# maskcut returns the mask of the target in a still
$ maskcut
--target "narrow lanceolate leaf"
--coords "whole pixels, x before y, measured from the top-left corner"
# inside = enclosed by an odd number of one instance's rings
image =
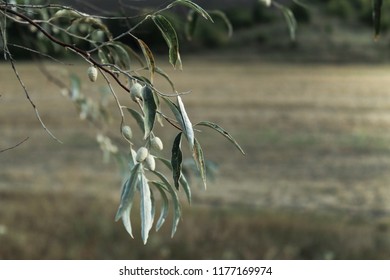
[[[156,156],[156,159],[160,160],[162,163],[172,171],[172,167],[171,162],[167,159],[160,157]]]
[[[169,211],[169,202],[168,197],[165,192],[165,188],[167,188],[160,182],[153,182],[153,183],[159,191],[161,196],[162,200],[161,212],[156,224],[156,231],[158,231],[165,222]]]
[[[380,33],[381,17],[381,12],[383,1],[381,0],[373,0],[373,12],[374,30],[374,34],[376,39],[378,37]]]
[[[136,121],[138,125],[141,129],[144,134],[145,132],[144,123],[144,119],[140,113],[135,110],[131,108],[128,107],[126,108],[127,110],[132,116]]]
[[[179,133],[176,137],[173,143],[172,152],[171,163],[173,175],[174,184],[177,190],[178,188],[179,190],[179,180],[181,175],[182,169],[182,160],[181,141],[181,137],[182,133]]]
[[[192,196],[190,186],[186,178],[182,173],[179,181],[182,186],[187,198],[188,203],[191,204],[192,198]]]
[[[131,207],[133,201],[134,195],[135,192],[138,179],[138,176],[140,168],[140,164],[136,164],[133,168],[130,173],[130,177],[129,178],[125,183],[122,188],[120,203],[118,210],[116,214],[115,219],[117,221],[121,218],[123,214],[126,209]]]
[[[153,84],[153,80],[155,69],[155,60],[152,52],[146,44],[145,42],[140,39],[138,39],[138,42],[140,46],[144,56],[147,63],[148,68],[150,73],[150,80]]]
[[[131,61],[129,53],[128,53],[124,44],[119,42],[112,42],[114,43],[110,43],[106,46],[110,47],[111,52],[110,53],[114,59],[115,60],[115,64],[123,70],[127,71],[130,70],[131,65]]]
[[[242,154],[246,154],[237,142],[228,132],[218,125],[214,123],[207,121],[203,121],[195,125],[200,126],[206,126],[213,129],[221,134],[225,137],[236,146],[237,150],[238,148]]]
[[[176,192],[165,176],[161,173],[154,170],[154,174],[158,176],[162,181],[163,185],[167,188],[172,198],[173,206],[174,206],[173,217],[172,226],[171,237],[173,237],[177,229],[178,224],[180,220],[181,215],[181,211],[180,202]]]
[[[152,223],[151,224],[151,229],[155,218],[156,209],[155,205],[155,201],[154,194],[152,188],[149,187],[150,192],[151,204],[152,209],[151,210],[151,219]]]
[[[175,30],[171,23],[169,22],[167,18],[161,15],[156,15],[152,17],[152,18],[154,22],[162,34],[162,35],[166,42],[169,48],[169,62],[171,63],[174,68],[179,67],[179,69],[182,69],[182,65],[179,50],[179,43],[177,35]]]
[[[207,20],[208,20],[212,22],[214,21],[212,19],[208,12],[198,5],[192,1],[188,0],[177,0],[168,6],[171,7],[179,4],[185,6],[186,6],[191,9],[192,9],[198,13]]]
[[[199,16],[197,16],[199,15],[192,10],[188,12],[187,19],[185,27],[185,33],[187,40],[191,41],[195,33],[196,28]]]
[[[130,149],[128,160],[128,164],[131,169],[137,164],[136,159],[136,152],[131,146]]]
[[[172,186],[168,186],[170,187],[170,192],[172,199],[174,208],[173,215],[172,228],[171,233],[171,237],[173,237],[177,229],[178,224],[180,220],[181,215],[181,211],[180,202],[176,192],[173,190]]]
[[[107,55],[106,51],[103,50],[103,46],[102,48],[99,48],[98,53],[99,58],[101,62],[101,63],[105,64],[114,63],[113,58],[108,56]],[[109,52],[108,48],[107,47],[107,52]]]
[[[293,40],[294,41],[296,36],[297,22],[293,13],[290,9],[284,7],[282,10],[282,12],[285,18],[289,28],[290,36],[291,40]]]
[[[229,38],[233,36],[233,26],[231,22],[228,18],[224,12],[217,10],[213,11],[208,12],[215,18],[216,17],[222,20],[225,25],[227,29],[228,35]]]
[[[155,72],[161,76],[166,79],[172,88],[173,91],[175,91],[175,87],[173,82],[168,75],[164,70],[156,66],[155,68]]]
[[[152,130],[154,126],[156,115],[157,106],[155,101],[154,96],[152,89],[148,86],[143,87],[143,95],[142,93],[143,99],[143,107],[145,116],[144,121],[144,140],[148,137]]]
[[[193,157],[194,159],[201,176],[205,189],[207,188],[206,179],[206,168],[203,151],[199,142],[195,138],[193,153]]]
[[[137,164],[131,171],[129,179],[127,180],[122,188],[121,200],[119,208],[116,214],[115,220],[118,221],[121,217],[124,226],[129,235],[133,238],[130,216],[137,184],[139,175],[140,164]]]
[[[134,238],[132,232],[132,227],[130,217],[131,212],[131,208],[129,206],[124,212],[122,216],[122,221],[124,226],[126,230],[132,238]]]
[[[147,179],[144,174],[140,174],[140,184],[139,184],[141,199],[140,207],[141,221],[141,234],[144,245],[145,243],[146,245],[149,234],[149,232],[151,228],[153,223],[152,210],[152,205],[151,194]]]
[[[174,115],[177,121],[180,125],[180,129],[181,128],[183,127],[182,118],[179,107],[169,99],[164,97],[161,98],[167,103],[165,104],[167,104]]]
[[[289,29],[290,35],[291,40],[295,40],[297,26],[297,22],[295,17],[292,11],[288,8],[287,7],[276,2],[273,2],[273,5],[281,11],[287,23]]]
[[[182,127],[184,134],[187,139],[191,150],[193,149],[194,143],[194,133],[192,124],[188,116],[181,98],[179,95],[177,98],[179,108],[181,115],[182,123]]]
[[[192,198],[192,196],[190,186],[186,178],[182,172],[179,181],[179,182],[183,188],[183,189],[185,193],[189,204],[191,204]],[[155,158],[159,160],[172,171],[172,166],[170,161],[164,158],[158,157]]]

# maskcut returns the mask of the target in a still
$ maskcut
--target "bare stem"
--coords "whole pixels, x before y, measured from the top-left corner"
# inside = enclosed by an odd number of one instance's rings
[[[0,153],[2,153],[6,151],[11,150],[16,148],[25,142],[30,138],[28,137],[27,137],[21,141],[13,146],[0,150]]]

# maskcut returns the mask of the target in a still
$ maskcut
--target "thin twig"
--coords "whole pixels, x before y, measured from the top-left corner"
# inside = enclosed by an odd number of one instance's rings
[[[15,62],[12,56],[7,50],[4,51],[6,52],[10,62],[13,70],[17,78],[19,83],[23,89],[26,97],[30,103],[34,110],[37,118],[43,128],[53,139],[62,144],[62,141],[57,138],[46,126],[42,119],[41,118],[38,110],[36,105],[35,104],[32,100],[27,89],[16,68],[15,63]]]
[[[99,69],[100,71],[100,72],[106,81],[106,82],[109,87],[110,91],[114,98],[116,102],[118,108],[120,112],[121,118],[120,127],[120,131],[121,133],[122,129],[124,122],[124,115],[122,107],[118,98],[115,92],[115,91],[112,86],[110,81],[106,75],[103,71]]]
[[[26,137],[26,138],[15,145],[1,150],[0,149],[0,153],[2,153],[6,151],[11,150],[16,148],[25,142],[30,138],[28,137]]]
[[[64,65],[70,66],[74,65],[70,63],[65,63],[55,58],[54,57],[36,50],[35,50],[31,48],[16,44],[10,43],[7,44],[10,46],[11,46],[22,49],[26,50],[35,54],[37,54],[44,57],[48,58],[54,61],[55,62]]]

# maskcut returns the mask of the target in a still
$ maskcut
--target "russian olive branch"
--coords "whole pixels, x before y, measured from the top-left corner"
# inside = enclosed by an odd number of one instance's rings
[[[0,10],[6,13],[9,13],[19,17],[26,21],[35,27],[51,41],[64,48],[72,51],[78,54],[88,61],[93,65],[97,67],[111,76],[117,83],[121,87],[126,91],[129,92],[129,90],[119,79],[113,72],[105,68],[97,61],[91,56],[90,52],[86,51],[75,46],[62,41],[53,36],[49,33],[32,19],[23,14],[8,8],[8,7],[0,4]]]
[[[34,20],[20,12],[10,9],[8,5],[0,5],[0,10],[6,14],[9,13],[22,19],[29,24],[33,26],[50,40],[54,43],[79,55],[92,65],[100,69],[102,74],[106,73],[112,77],[119,86],[127,92],[130,92],[130,88],[121,82],[115,72],[106,68],[106,67],[110,67],[131,79],[141,81],[140,79],[131,75],[114,64],[104,64],[100,63],[91,56],[91,53],[105,45],[103,44],[97,48],[89,51],[86,51],[71,44],[69,44],[60,40],[49,33],[39,24],[39,21]],[[53,135],[43,122],[35,104],[31,99],[26,88],[17,71],[12,57],[8,51],[7,53],[16,75],[29,101],[33,107],[42,126],[48,133],[54,139],[61,143],[61,141]],[[121,122],[120,127],[122,127],[124,115],[118,98],[117,97],[108,78],[104,74],[104,77],[117,104],[121,115]],[[189,92],[170,94],[163,93],[157,89],[151,84],[147,83],[152,89],[162,96],[169,97],[174,97],[180,95],[188,94]],[[58,8],[62,7],[73,11],[74,9],[57,5],[35,5],[34,8],[54,7]],[[165,115],[161,114],[162,117],[169,123],[177,128],[179,127],[175,125]],[[32,49],[28,49],[31,51],[41,53]],[[122,37],[113,38],[114,41]],[[142,106],[138,103],[139,106],[143,112]],[[138,25],[132,28],[133,31]],[[132,31],[127,31],[126,34],[128,34]],[[141,23],[148,18],[147,16]],[[133,34],[130,35],[135,38]],[[53,57],[47,56],[51,58]]]
[[[156,65],[153,53],[146,44],[131,32],[150,19],[156,25],[169,48],[169,61],[172,66],[181,68],[178,37],[175,29],[171,23],[161,12],[181,4],[200,14],[212,22],[210,15],[198,5],[189,0],[176,0],[159,11],[146,13],[140,21],[125,32],[114,38],[106,25],[100,21],[101,17],[81,13],[72,8],[58,5],[43,6],[39,5],[0,5],[0,15],[3,15],[4,21],[9,20],[28,26],[33,33],[38,32],[38,39],[44,39],[43,43],[51,42],[50,46],[58,46],[73,53],[90,65],[86,73],[90,81],[95,82],[99,73],[103,77],[120,112],[120,127],[122,136],[131,146],[126,154],[121,153],[116,145],[111,142],[111,138],[106,136],[109,113],[104,97],[98,103],[80,92],[81,80],[76,76],[70,75],[71,83],[69,87],[60,79],[40,64],[42,71],[51,82],[66,90],[61,92],[73,101],[80,113],[80,118],[90,121],[100,130],[96,138],[106,158],[112,155],[122,167],[124,181],[119,207],[114,220],[122,220],[124,226],[132,237],[130,214],[135,192],[140,193],[141,233],[143,242],[146,243],[154,221],[155,199],[153,194],[157,189],[161,196],[161,213],[156,225],[157,231],[165,221],[169,204],[173,203],[172,237],[176,231],[181,215],[181,208],[178,196],[179,186],[183,189],[189,203],[191,202],[191,190],[183,172],[181,144],[184,138],[198,169],[205,188],[206,188],[206,162],[199,141],[195,138],[196,126],[201,125],[214,129],[227,138],[242,151],[236,142],[226,131],[216,124],[206,121],[193,125],[188,116],[181,96],[190,92],[179,93],[168,75]],[[173,142],[170,161],[159,156],[164,144],[159,137],[155,135],[155,124],[164,120],[179,131]],[[4,52],[10,60],[15,73],[36,113],[42,125],[52,137],[56,139],[45,126],[39,116],[37,109],[17,71],[8,46],[20,47],[35,54],[40,54],[56,61],[54,57],[24,46],[8,44],[6,34],[6,23],[0,29],[4,44]],[[144,133],[137,151],[133,149],[132,131],[129,125],[125,125],[124,114],[125,107]],[[130,107],[122,106],[113,86],[113,80],[121,89],[130,94],[131,99],[138,105],[139,111]],[[155,73],[163,77],[170,83],[174,93],[169,95],[157,89],[153,82]],[[125,36],[129,36],[137,42],[143,54],[143,59],[129,46],[117,41]],[[171,181],[155,169],[157,159],[172,171]],[[170,118],[161,111],[160,101],[165,101],[175,118]],[[134,55],[141,63],[141,68],[133,69],[130,58]],[[54,15],[49,11],[32,11],[37,18],[30,16],[30,9],[46,9],[54,9]],[[66,29],[61,21],[53,21],[62,17],[71,23]],[[148,180],[149,174],[160,180]],[[139,73],[148,70],[150,77]],[[89,47],[82,47],[78,43],[87,43]],[[123,20],[131,17],[122,17]],[[126,78],[126,83],[121,80]]]

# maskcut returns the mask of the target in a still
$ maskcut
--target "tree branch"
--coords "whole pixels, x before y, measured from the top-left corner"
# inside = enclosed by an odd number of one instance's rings
[[[81,56],[92,64],[108,74],[116,81],[116,83],[126,91],[129,92],[129,90],[119,79],[113,72],[109,70],[104,67],[97,61],[91,56],[91,53],[79,48],[75,46],[64,42],[60,40],[53,36],[49,33],[42,27],[33,20],[27,16],[23,14],[8,8],[7,6],[0,6],[0,10],[6,13],[12,14],[21,18],[29,23],[34,26],[52,42],[61,46],[66,49],[69,49]]]

